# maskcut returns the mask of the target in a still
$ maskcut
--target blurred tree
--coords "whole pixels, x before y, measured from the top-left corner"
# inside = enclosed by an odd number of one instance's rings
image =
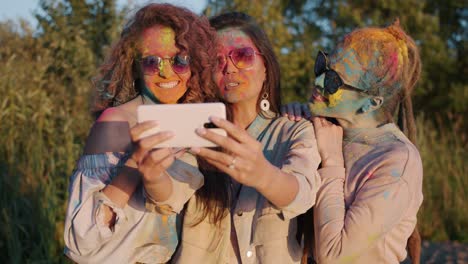
[[[43,46],[56,60],[54,64],[50,65],[48,73],[57,77],[65,89],[61,92],[65,92],[68,96],[77,100],[87,100],[87,96],[90,86],[90,79],[95,73],[97,64],[101,62],[105,53],[106,49],[117,35],[123,19],[123,12],[118,12],[116,6],[115,0],[94,0],[90,1],[74,0],[42,0],[39,2],[40,10],[35,14],[39,23],[38,33],[38,37],[43,40]],[[83,101],[83,105],[86,105],[87,101]]]
[[[0,128],[0,205],[2,212],[0,219],[0,254],[9,263],[28,263],[32,262],[55,263],[65,263],[66,259],[63,254],[63,225],[66,206],[68,181],[66,175],[70,175],[75,165],[76,159],[81,151],[91,124],[91,117],[88,113],[88,100],[91,90],[90,79],[95,73],[97,64],[102,58],[106,48],[115,37],[121,22],[121,11],[117,12],[114,0],[95,0],[91,1],[65,0],[61,1],[43,0],[39,2],[40,10],[35,14],[39,25],[35,32],[24,20],[18,24],[11,22],[0,23],[0,75],[0,119],[3,124]]]

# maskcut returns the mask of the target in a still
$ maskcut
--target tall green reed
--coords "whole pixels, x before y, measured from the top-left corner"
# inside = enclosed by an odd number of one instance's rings
[[[466,125],[463,116],[448,115],[449,119],[444,121],[440,116],[432,116],[430,120],[425,120],[424,115],[417,120],[418,134],[418,144],[423,164],[424,173],[423,186],[424,200],[418,215],[418,219],[421,233],[424,238],[437,241],[454,240],[468,242],[468,161],[468,141],[465,129]]]
[[[27,32],[22,35],[11,34],[11,30],[0,25],[0,58],[4,63],[0,64],[0,208],[0,254],[7,263],[65,263],[69,261],[63,255],[63,225],[66,206],[68,179],[73,169],[75,161],[81,151],[90,123],[87,102],[89,89],[88,76],[71,76],[72,82],[84,88],[80,90],[65,86],[63,80],[51,71],[51,65],[58,66],[53,51],[41,48],[42,43]]]

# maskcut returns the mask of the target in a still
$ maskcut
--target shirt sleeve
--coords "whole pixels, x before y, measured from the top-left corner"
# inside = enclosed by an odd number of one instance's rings
[[[311,123],[307,121],[299,122],[299,127],[295,130],[291,138],[291,144],[281,168],[283,172],[293,175],[297,180],[299,188],[295,198],[290,204],[282,208],[281,208],[283,216],[287,219],[291,219],[300,214],[304,213],[315,204],[316,195],[321,183],[321,180],[317,170],[321,160],[320,155],[318,152],[317,145],[315,137],[314,128]]]
[[[314,209],[314,222],[316,255],[318,263],[338,263],[352,261],[365,253],[367,249],[371,248],[401,221],[411,207],[411,191],[417,192],[417,186],[411,186],[407,180],[408,176],[423,175],[420,166],[408,166],[408,151],[393,151],[371,161],[373,170],[366,175],[365,182],[357,188],[354,200],[346,209],[344,194],[345,171],[344,167],[327,167],[319,170],[322,180],[322,185],[317,196],[317,202]]]
[[[199,170],[195,156],[189,153],[184,153],[182,157],[174,161],[174,162],[166,171],[172,182],[172,192],[169,198],[165,201],[160,202],[152,200],[149,195],[145,193],[146,197],[146,202],[145,207],[150,211],[168,215],[178,213],[182,210],[185,204],[199,188],[203,187],[204,179],[203,175]]]
[[[125,153],[105,153],[103,154],[83,155],[79,160],[76,169],[70,179],[69,190],[69,199],[65,223],[64,238],[67,250],[71,251],[78,255],[85,255],[99,247],[112,238],[115,233],[119,232],[121,226],[127,219],[124,211],[107,198],[100,190],[105,187],[123,166],[125,160],[127,159]],[[112,229],[103,223],[102,205],[109,206],[117,216],[115,224]]]

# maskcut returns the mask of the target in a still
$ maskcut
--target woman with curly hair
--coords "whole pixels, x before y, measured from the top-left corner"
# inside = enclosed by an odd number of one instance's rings
[[[154,202],[165,201],[182,183],[171,180],[169,175],[190,178],[190,172],[198,173],[194,156],[167,148],[152,150],[153,146],[171,137],[170,133],[162,132],[140,139],[141,134],[156,125],[153,121],[137,124],[136,113],[137,107],[144,104],[165,104],[206,102],[215,100],[215,87],[211,77],[213,61],[216,56],[213,32],[207,20],[199,17],[186,9],[166,4],[149,4],[139,10],[127,24],[105,63],[100,67],[99,76],[95,79],[96,99],[94,109],[97,119],[90,132],[84,151],[70,180],[69,197],[64,236],[66,245],[65,254],[76,262],[97,263],[163,263],[169,260],[177,245],[176,214],[163,214],[144,208],[148,198]]]

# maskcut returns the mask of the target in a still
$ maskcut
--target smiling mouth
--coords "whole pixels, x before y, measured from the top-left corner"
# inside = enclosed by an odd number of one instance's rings
[[[329,100],[320,94],[319,90],[315,87],[312,90],[311,101],[314,102],[328,102]]]
[[[227,82],[225,85],[225,89],[227,90],[235,88],[241,84],[239,82],[235,82],[233,81],[231,82]]]
[[[179,84],[180,81],[172,81],[170,82],[162,82],[156,83],[157,86],[163,89],[171,89],[175,87]]]

